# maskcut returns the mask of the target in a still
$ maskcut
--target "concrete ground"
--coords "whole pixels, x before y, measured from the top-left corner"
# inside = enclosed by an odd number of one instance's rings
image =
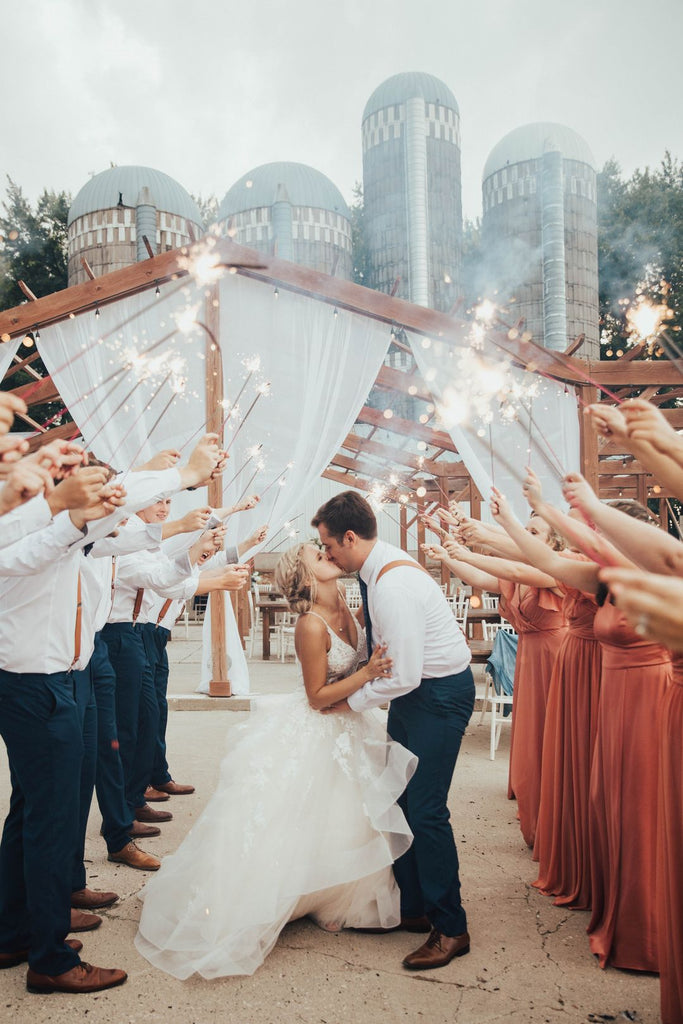
[[[627,1020],[657,1024],[659,991],[657,978],[610,969],[601,971],[589,953],[585,931],[589,914],[558,909],[531,886],[536,871],[515,820],[515,804],[505,799],[509,730],[504,726],[498,757],[490,762],[488,719],[481,725],[476,711],[461,750],[450,799],[453,825],[460,856],[462,885],[472,939],[472,953],[437,971],[409,973],[401,967],[401,958],[419,944],[421,938],[399,932],[386,935],[327,934],[306,920],[287,926],[272,954],[253,977],[207,981],[195,978],[182,983],[157,971],[138,955],[133,942],[140,910],[138,895],[147,875],[107,861],[96,808],[91,815],[86,854],[90,887],[118,891],[121,901],[101,914],[105,920],[98,931],[82,934],[84,958],[98,965],[123,967],[130,975],[124,987],[91,996],[27,995],[24,966],[3,972],[0,977],[2,1018],[28,1024],[71,1024],[77,1015],[91,1024],[208,1024],[215,1021],[230,1024],[392,1024],[399,1022],[482,1024],[491,1022],[583,1024]],[[216,782],[220,761],[235,725],[248,717],[246,712],[229,713],[235,699],[189,702],[180,696],[194,691],[199,669],[199,628],[191,625],[189,641],[181,630],[170,646],[173,700],[168,733],[170,759],[176,780],[196,784],[196,795],[173,798],[163,806],[175,813],[160,837],[140,844],[160,857],[173,851],[204,808]],[[252,661],[252,690],[279,693],[298,685],[294,663]],[[9,782],[5,760],[0,765],[0,801],[7,806]],[[206,711],[180,709],[198,705]]]

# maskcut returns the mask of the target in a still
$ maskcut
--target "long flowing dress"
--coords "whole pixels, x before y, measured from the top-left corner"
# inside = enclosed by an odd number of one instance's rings
[[[515,672],[508,794],[510,799],[516,798],[521,831],[528,846],[534,846],[540,797],[542,753],[547,697],[555,659],[567,629],[562,609],[563,598],[549,589],[521,586],[500,580],[501,597],[499,607],[502,616],[510,621],[519,635]]]
[[[660,940],[659,953],[662,1024],[683,1024],[683,655],[677,653],[673,658],[673,683],[664,694],[661,707],[659,752],[660,758],[657,879],[658,887],[658,919]]]
[[[602,675],[597,734],[592,765],[589,816],[592,906],[593,913],[588,929],[591,952],[597,955],[601,968],[609,964],[622,968],[655,972],[659,969],[657,925],[656,870],[659,716],[662,698],[671,681],[671,656],[664,647],[641,638],[634,632],[623,614],[608,600],[595,614],[594,631],[603,648]]]
[[[568,630],[558,653],[550,683],[543,744],[540,804],[533,858],[539,860],[539,877],[533,884],[547,895],[555,895],[555,904],[583,910],[590,908],[590,867],[588,813],[591,765],[596,733],[600,690],[602,651],[592,628],[598,606],[593,597],[573,588],[558,584],[565,594],[564,609]]]
[[[345,927],[394,927],[400,923],[399,891],[393,876],[392,862],[409,848],[413,836],[396,801],[416,767],[417,759],[407,749],[387,738],[385,718],[377,711],[323,715],[309,707],[303,685],[294,693],[273,699],[230,734],[240,733],[222,762],[219,783],[205,810],[175,854],[167,858],[143,891],[144,904],[135,946],[154,965],[183,980],[195,972],[207,978],[251,974],[262,964],[287,922],[308,914],[327,931]],[[365,637],[360,627],[355,650],[328,629],[330,639],[327,684],[352,673],[365,657]]]

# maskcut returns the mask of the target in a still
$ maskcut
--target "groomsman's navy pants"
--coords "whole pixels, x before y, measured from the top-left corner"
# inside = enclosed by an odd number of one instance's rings
[[[72,878],[72,891],[80,891],[86,887],[86,873],[84,864],[85,842],[88,819],[95,783],[97,752],[97,710],[93,687],[92,658],[85,669],[73,672],[74,694],[83,744],[83,755],[81,770],[77,840],[74,855]]]
[[[389,735],[419,757],[418,766],[399,802],[414,835],[413,846],[394,864],[394,873],[401,891],[401,912],[403,917],[418,917],[426,914],[435,929],[452,938],[467,931],[466,915],[461,903],[458,856],[447,806],[447,798],[462,738],[474,708],[475,686],[469,666],[463,673],[436,679],[423,679],[419,687],[407,694],[391,701],[388,722]]]
[[[142,627],[148,661],[152,671],[159,716],[159,724],[157,733],[151,779],[152,786],[158,786],[171,781],[172,777],[170,773],[166,756],[166,732],[168,716],[167,691],[169,674],[169,667],[167,651],[167,643],[170,636],[170,630],[152,623],[147,623]]]
[[[102,833],[109,853],[118,852],[130,841],[129,833],[132,827],[132,813],[126,800],[124,773],[120,756],[116,717],[116,676],[109,660],[107,645],[99,632],[95,637],[95,647],[91,662],[94,692],[97,709],[97,759],[95,784],[98,803],[102,817]]]
[[[109,659],[116,676],[116,715],[120,754],[124,772],[127,802],[132,819],[136,809],[145,804],[144,793],[150,782],[158,725],[159,715],[151,669],[148,663],[143,641],[142,626],[131,623],[106,624],[101,633],[108,647]]]
[[[79,957],[63,942],[69,930],[73,862],[77,836],[83,743],[74,691],[74,681],[71,672],[45,674],[0,672],[0,732],[7,748],[12,788],[9,811],[0,843],[0,952],[12,952],[29,949],[29,964],[36,972],[54,976],[67,972],[80,963]]]

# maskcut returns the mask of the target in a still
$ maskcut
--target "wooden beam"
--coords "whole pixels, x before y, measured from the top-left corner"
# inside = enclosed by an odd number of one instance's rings
[[[29,407],[38,404],[55,400],[61,397],[58,390],[50,376],[45,376],[39,383],[31,382],[13,389],[11,393],[22,399],[27,395],[30,395]]]
[[[153,248],[147,235],[143,234],[142,237],[143,243],[148,254],[149,258],[154,258],[156,254]]]
[[[397,391],[428,402],[434,402],[433,395],[419,373],[410,374],[382,364],[375,381],[375,386],[385,390]]]
[[[622,387],[640,388],[655,385],[660,387],[667,386],[676,386],[681,384],[681,373],[669,360],[636,360],[620,362],[602,361],[588,361],[587,366],[588,373],[598,384],[603,384],[612,390]]]
[[[31,301],[37,301],[37,297],[23,280],[19,279],[17,283],[25,296]]]
[[[225,601],[229,599],[222,590],[209,594],[211,618],[211,677],[209,685],[209,695],[213,697],[231,697],[231,686],[229,681],[226,644],[226,618]],[[223,436],[222,427],[223,376],[221,350],[218,345],[211,342],[209,337],[206,347],[205,369],[206,375],[206,423],[208,432],[218,434],[221,445]],[[209,333],[218,338],[220,329],[218,299],[218,285],[213,285],[208,291],[205,303],[205,323]],[[210,481],[208,488],[208,502],[213,507],[221,507],[223,503],[223,484],[220,476]]]
[[[385,418],[382,411],[364,405],[357,417],[358,422],[366,423],[385,430],[424,441],[429,445],[435,446],[451,452],[457,454],[457,449],[449,435],[444,432],[395,416]]]
[[[56,427],[53,427],[28,439],[29,451],[32,452],[40,448],[45,444],[51,441],[71,438],[78,435],[79,429],[77,425],[72,421]]]
[[[81,255],[80,261],[83,268],[87,276],[91,280],[95,280],[96,276],[89,263],[85,257]]]
[[[456,469],[460,476],[464,467],[463,463],[440,462],[407,453],[404,449],[396,448],[353,433],[348,435],[342,443],[341,447],[350,450],[376,455],[387,460],[410,468],[416,471],[423,471],[434,476],[448,476]]]

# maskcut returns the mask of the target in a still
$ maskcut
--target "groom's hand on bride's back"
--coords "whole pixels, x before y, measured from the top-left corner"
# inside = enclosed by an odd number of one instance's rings
[[[346,699],[345,699],[335,704],[325,708],[320,709],[320,714],[329,714],[342,712],[351,712],[351,709]]]

